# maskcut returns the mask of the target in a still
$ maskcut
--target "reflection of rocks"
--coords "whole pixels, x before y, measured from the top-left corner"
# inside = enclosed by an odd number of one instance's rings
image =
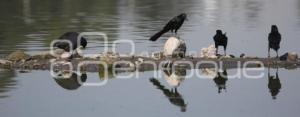
[[[70,90],[74,90],[79,88],[82,84],[82,83],[86,81],[87,77],[88,76],[84,73],[85,74],[81,74],[81,76],[79,76],[75,73],[74,72],[70,73],[62,73],[56,76],[54,79],[58,85],[65,89]]]
[[[218,72],[215,78],[213,79],[216,84],[218,88],[218,93],[221,93],[222,90],[225,90],[226,92],[226,81],[228,80],[227,76],[227,72],[226,69],[222,72]]]
[[[116,76],[117,74],[118,73],[111,68],[108,68],[108,70],[102,69],[100,69],[98,73],[100,80],[103,80],[115,78],[115,74]]]
[[[172,89],[170,90],[166,88],[156,79],[155,78],[151,78],[150,81],[153,85],[157,87],[157,89],[161,90],[163,93],[169,100],[172,104],[177,106],[180,107],[181,111],[184,112],[186,111],[186,107],[187,105],[184,100],[182,96],[177,90],[177,88]]]
[[[10,90],[15,88],[15,86],[17,83],[17,82],[14,77],[16,76],[16,74],[14,70],[6,70],[0,69],[0,98],[4,98],[10,96],[5,94],[5,93],[10,91]]]
[[[186,73],[186,69],[181,68],[177,68],[179,69],[175,69],[173,72],[171,69],[167,70],[164,70],[165,75],[165,79],[170,86],[177,87],[179,86],[182,81],[183,83],[184,78],[185,80]]]
[[[217,75],[216,69],[214,68],[202,68],[204,69],[200,69],[202,74],[207,76],[209,78],[215,78]]]
[[[280,91],[281,87],[280,78],[279,80],[278,71],[278,67],[277,69],[276,74],[277,75],[273,76],[270,75],[270,71],[268,71],[268,87],[270,92],[273,99],[276,99],[276,97]]]

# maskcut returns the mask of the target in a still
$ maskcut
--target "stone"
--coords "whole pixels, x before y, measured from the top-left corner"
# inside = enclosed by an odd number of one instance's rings
[[[220,59],[228,59],[233,58],[231,56],[227,55],[226,56],[222,56],[218,58]]]
[[[296,52],[288,52],[284,54],[285,55],[280,56],[280,60],[283,61],[294,62],[298,61],[298,56]]]
[[[3,65],[11,65],[13,63],[11,61],[0,59],[0,64]]]
[[[232,58],[235,58],[235,56],[231,54],[232,55],[228,55]]]
[[[213,59],[218,58],[216,55],[216,47],[215,49],[214,45],[210,45],[210,46],[206,48],[202,48],[200,52],[200,57],[205,58],[212,58]]]
[[[164,53],[162,52],[155,52],[151,54],[151,58],[155,59],[156,60],[162,59],[164,57]]]
[[[185,57],[186,49],[186,45],[184,41],[175,37],[169,37],[164,46],[164,52],[163,50],[164,56],[169,57],[175,58],[179,57],[183,58]]]
[[[18,61],[25,60],[30,58],[30,55],[27,54],[23,51],[20,50],[16,51],[10,54],[6,57],[6,60],[13,61]]]
[[[245,54],[243,52],[240,56],[240,58],[244,58],[245,56]]]

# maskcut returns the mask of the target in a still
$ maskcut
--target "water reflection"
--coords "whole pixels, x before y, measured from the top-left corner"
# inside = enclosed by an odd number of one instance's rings
[[[262,1],[258,0],[246,0],[244,8],[246,9],[246,21],[250,23],[249,24],[248,26],[251,28],[256,26],[258,26],[254,24],[257,24],[259,21],[259,17],[261,9],[262,11],[263,5]]]
[[[163,70],[165,74],[165,77],[164,77],[168,84],[173,87],[177,87],[181,84],[180,83],[184,81],[186,74],[186,69],[180,68],[176,69],[174,71],[171,69]]]
[[[16,74],[14,70],[0,70],[0,98],[4,98],[9,96],[4,93],[7,92],[14,88],[17,83],[17,81],[13,78],[17,75]]]
[[[215,83],[218,88],[218,93],[221,93],[223,89],[226,93],[226,83],[228,79],[227,76],[227,72],[225,68],[223,71],[221,71],[217,72],[217,73],[214,79],[213,79]]]
[[[66,72],[60,73],[58,75],[54,77],[55,82],[60,86],[65,89],[70,90],[75,90],[79,88],[79,87],[83,85],[81,84],[85,82],[87,78],[87,74],[86,73],[78,74],[74,72],[71,73]]]
[[[270,75],[270,67],[268,67],[268,84],[269,92],[271,93],[272,99],[276,99],[276,97],[280,91],[281,87],[281,84],[278,73],[278,66],[277,66],[275,75]]]
[[[184,77],[186,74],[186,70],[184,69],[174,69],[176,70],[172,72],[172,70],[164,70],[165,76],[166,74],[165,78],[169,84],[169,85],[173,87],[170,89],[166,88],[165,86],[160,83],[160,81],[154,78],[150,78],[150,82],[155,86],[157,87],[157,89],[161,90],[163,93],[173,105],[180,107],[181,112],[185,112],[186,110],[187,105],[182,96],[178,91],[177,89],[182,81],[183,81]]]

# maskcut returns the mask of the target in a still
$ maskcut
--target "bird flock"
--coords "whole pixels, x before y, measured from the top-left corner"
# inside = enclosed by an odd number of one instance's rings
[[[172,34],[176,34],[174,35],[177,36],[177,32],[183,24],[186,19],[187,21],[187,15],[186,13],[182,13],[170,20],[163,28],[163,29],[151,36],[149,40],[151,41],[155,41],[159,39],[162,35],[170,31],[171,31]],[[278,28],[276,25],[272,25],[271,27],[271,31],[268,36],[268,57],[270,57],[270,49],[273,49],[275,52],[276,50],[276,58],[278,58],[278,51],[280,47],[281,38],[281,34],[279,33]],[[216,50],[216,54],[218,54],[218,48],[219,46],[223,46],[224,50],[224,55],[226,55],[226,51],[228,40],[226,33],[223,33],[222,30],[218,29],[217,28],[216,33],[213,37],[213,42],[214,40]],[[72,46],[72,50],[74,50],[78,47],[80,47],[77,44],[79,42],[78,39],[79,33],[75,32],[68,32],[64,34],[58,38],[62,40],[67,40],[71,42],[73,47]],[[64,42],[58,42],[53,46],[62,49],[66,51],[70,51],[70,48],[68,43]],[[84,49],[87,45],[87,42],[85,38],[81,36],[80,41],[80,46],[82,46]]]

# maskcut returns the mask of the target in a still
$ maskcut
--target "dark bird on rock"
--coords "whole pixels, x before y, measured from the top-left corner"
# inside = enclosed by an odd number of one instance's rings
[[[61,40],[66,40],[71,42],[72,46],[72,50],[75,50],[78,46],[79,48],[78,43],[78,39],[79,33],[75,32],[67,32],[65,33],[61,36],[58,38]],[[61,48],[59,49],[64,49],[66,51],[70,51],[71,48],[70,47],[69,43],[61,41],[62,42],[56,42],[54,45],[54,47]],[[79,43],[80,41],[80,47],[81,45],[84,49],[87,45],[87,40],[83,37],[81,37]]]
[[[163,29],[151,37],[149,40],[154,41],[156,41],[160,36],[169,31],[173,32],[171,33],[175,32],[176,35],[178,30],[179,29],[187,18],[187,15],[184,13],[183,13],[179,15],[170,20],[164,27]]]
[[[271,48],[276,51],[277,56],[276,56],[278,59],[278,51],[280,47],[281,38],[281,34],[280,34],[276,25],[272,25],[271,28],[271,32],[269,33],[268,40],[269,44],[268,45],[268,57],[270,57],[270,50]]]
[[[224,52],[226,56],[226,51],[228,38],[227,37],[225,32],[223,35],[222,30],[216,30],[216,34],[213,38],[215,43],[216,50],[216,54],[218,54],[218,46],[223,46],[224,48]]]

